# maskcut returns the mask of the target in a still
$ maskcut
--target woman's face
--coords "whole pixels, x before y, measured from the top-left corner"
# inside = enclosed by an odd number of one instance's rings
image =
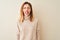
[[[29,16],[31,11],[31,9],[29,5],[27,4],[26,3],[23,7],[23,10],[24,16]]]

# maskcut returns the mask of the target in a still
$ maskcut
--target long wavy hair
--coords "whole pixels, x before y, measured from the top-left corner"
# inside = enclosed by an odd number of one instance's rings
[[[28,4],[29,5],[31,9],[30,14],[30,20],[32,23],[33,19],[33,12],[31,3],[27,2],[24,2],[21,7],[20,12],[20,17],[19,22],[23,22],[24,21],[24,17],[23,8],[25,4]]]

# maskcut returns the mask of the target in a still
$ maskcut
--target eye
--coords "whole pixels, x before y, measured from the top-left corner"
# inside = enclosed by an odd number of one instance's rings
[[[26,7],[23,7],[23,9],[26,9]]]
[[[30,7],[27,7],[27,9],[30,9]]]

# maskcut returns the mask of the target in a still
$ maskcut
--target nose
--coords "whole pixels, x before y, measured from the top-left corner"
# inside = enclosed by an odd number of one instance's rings
[[[28,11],[28,8],[26,8],[26,11]]]
[[[28,10],[28,8],[25,9]]]

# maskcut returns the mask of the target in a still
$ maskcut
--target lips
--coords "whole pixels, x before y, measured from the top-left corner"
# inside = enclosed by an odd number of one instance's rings
[[[29,14],[28,10],[27,12],[26,10],[25,14]]]

